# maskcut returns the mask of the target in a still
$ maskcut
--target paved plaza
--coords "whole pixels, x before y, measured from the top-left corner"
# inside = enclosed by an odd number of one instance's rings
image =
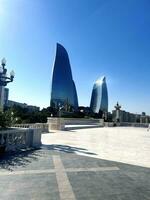
[[[12,155],[6,155],[0,159],[0,199],[5,200],[57,200],[150,200],[150,132],[148,132],[143,128],[126,128],[116,127],[114,128],[97,128],[81,129],[55,132],[42,135],[42,148],[37,150],[30,150]]]

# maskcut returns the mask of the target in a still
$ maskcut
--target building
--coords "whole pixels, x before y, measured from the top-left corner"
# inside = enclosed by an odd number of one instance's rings
[[[114,110],[113,109],[112,114],[113,121],[124,122],[131,122],[136,123],[137,119],[136,114],[131,113],[123,110],[119,110],[119,113],[117,117],[117,112],[118,111]]]
[[[122,122],[137,123],[149,123],[150,121],[150,116],[146,115],[146,113],[144,112],[141,113],[143,114],[131,113],[124,110],[121,110],[121,106],[120,106],[117,101],[117,104],[115,106],[115,110],[112,111],[112,120],[115,122]]]
[[[90,106],[91,110],[95,113],[99,113],[100,111],[104,112],[108,112],[108,93],[107,88],[106,79],[103,75],[103,77],[97,80],[94,84],[92,92]]]
[[[137,114],[128,112],[124,110],[119,110],[119,118],[118,122],[122,122],[137,123],[150,123],[150,116],[141,114]],[[113,121],[117,121],[118,117],[117,119],[117,112],[118,111],[114,110],[112,112],[112,119]]]
[[[58,109],[62,108],[65,111],[73,111],[78,109],[78,99],[75,84],[72,75],[70,63],[68,54],[65,48],[61,45],[57,43],[56,51],[56,55],[54,64],[52,78],[51,93],[50,106],[54,108]]]
[[[22,108],[26,108],[31,112],[35,112],[40,110],[40,107],[35,106],[26,104],[27,103],[22,103],[14,101],[8,100],[7,107],[10,108],[14,106],[18,106]]]
[[[8,88],[4,88],[4,94],[3,103],[5,108],[8,107],[6,108],[10,108],[14,106],[20,106],[22,108],[27,108],[30,112],[39,111],[40,109],[41,108],[36,106],[25,104],[27,103],[22,103],[10,100],[8,100],[9,98],[9,89]]]

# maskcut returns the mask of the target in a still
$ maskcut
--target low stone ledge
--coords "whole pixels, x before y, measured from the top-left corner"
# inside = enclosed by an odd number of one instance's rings
[[[48,119],[47,117],[48,128],[48,132],[50,132],[52,130],[65,130],[65,126],[64,119],[62,118],[55,118],[49,117]]]
[[[104,122],[103,119],[92,119],[76,118],[62,118],[52,117],[48,117],[47,120],[49,132],[52,130],[68,130],[65,127],[65,125],[88,125],[86,126],[90,125],[94,125],[96,127],[101,126],[99,127],[103,127],[104,126]]]

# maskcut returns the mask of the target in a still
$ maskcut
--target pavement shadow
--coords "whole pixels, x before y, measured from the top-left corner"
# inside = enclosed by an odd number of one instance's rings
[[[45,149],[50,156],[50,154],[48,152],[52,152],[54,151],[68,153],[80,153],[88,155],[95,155],[97,154],[88,151],[87,149],[75,147],[67,145],[57,145],[52,144],[54,145],[41,145],[43,146],[39,149],[25,149],[19,150],[15,152],[8,152],[3,155],[0,156],[0,170],[3,169],[10,171],[14,171],[16,167],[25,167],[29,165],[34,161],[38,162],[40,159],[40,158],[45,156]]]
[[[51,157],[50,152],[54,153],[54,151],[59,151],[58,154],[60,154],[61,160],[66,170],[71,169],[71,170],[67,172],[67,176],[75,196],[75,199],[90,200],[94,199],[115,200],[149,200],[150,194],[150,168],[148,168],[132,165],[127,164],[119,162],[101,159],[78,155],[74,156],[76,152],[85,152],[88,150],[84,148],[79,148],[67,145],[62,145],[43,145],[40,150],[31,150],[23,152],[18,153],[13,155],[5,155],[5,157],[2,161],[0,158],[0,167],[3,163],[3,167],[8,169],[14,165],[26,165],[30,164],[29,158],[31,158],[31,161],[36,160],[33,166],[32,163],[29,169],[35,170],[46,169],[53,169],[49,162]],[[7,199],[14,199],[18,200],[23,199],[33,199],[33,194],[36,194],[36,200],[46,199],[60,199],[57,187],[57,182],[55,177],[52,177],[56,175],[49,176],[47,171],[46,173],[40,175],[29,173],[29,175],[25,177],[22,175],[17,174],[11,178],[5,174],[2,179],[0,176],[0,185],[1,193],[0,199],[6,200]],[[39,156],[43,156],[40,163],[38,159]],[[57,172],[61,179],[62,179],[62,172],[60,173]],[[48,167],[47,168],[42,168],[41,164]],[[118,169],[112,170],[115,166]],[[71,155],[66,153],[74,153]],[[47,157],[47,160],[42,159]],[[58,198],[57,198],[56,194],[58,194]],[[69,157],[65,155],[70,155]]]
[[[80,153],[88,155],[97,155],[97,154],[90,152],[86,149],[85,148],[81,148],[68,145],[62,145],[58,144],[46,145],[42,144],[44,145],[42,145],[44,149],[45,148],[49,150],[54,150],[59,152],[72,153]]]
[[[30,149],[26,150],[26,149],[15,151],[17,152],[8,152],[3,155],[0,156],[0,169],[5,169],[9,171],[13,171],[13,168],[17,166],[17,167],[20,166],[24,167],[31,163],[34,159],[34,161],[38,160],[39,157],[42,156],[38,150],[40,149]]]

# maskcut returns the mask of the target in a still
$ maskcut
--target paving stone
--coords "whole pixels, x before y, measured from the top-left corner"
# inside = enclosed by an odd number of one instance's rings
[[[22,176],[24,175],[18,176],[1,177],[0,182],[0,189],[1,199],[3,200],[10,199],[10,200],[14,199],[18,200],[31,199],[35,199],[39,200],[44,199],[44,200],[53,199],[57,199],[59,200],[59,194],[58,190],[57,185],[55,174],[48,174],[46,175],[41,174],[37,175],[28,175]]]
[[[70,193],[72,191],[76,200],[150,200],[150,168],[145,166],[141,166],[112,161],[108,159],[91,157],[92,151],[87,152],[86,148],[71,146],[69,144],[53,145],[43,145],[42,149],[34,151],[30,151],[14,155],[7,155],[2,159],[0,161],[0,174],[6,172],[10,173],[14,171],[14,175],[6,175],[0,176],[0,200],[25,200],[30,199],[41,200],[60,200],[60,196],[66,200],[72,200]],[[54,163],[53,157],[60,159],[59,162]],[[87,155],[77,155],[76,152],[81,153],[83,152]],[[111,170],[111,167],[116,167],[116,170]],[[63,185],[63,179],[68,180]],[[103,170],[110,167],[109,171]],[[62,181],[59,185],[57,181]],[[86,156],[90,154],[90,158]],[[109,142],[108,136],[106,138]],[[97,170],[101,168],[101,170]],[[146,164],[146,157],[145,162]]]

